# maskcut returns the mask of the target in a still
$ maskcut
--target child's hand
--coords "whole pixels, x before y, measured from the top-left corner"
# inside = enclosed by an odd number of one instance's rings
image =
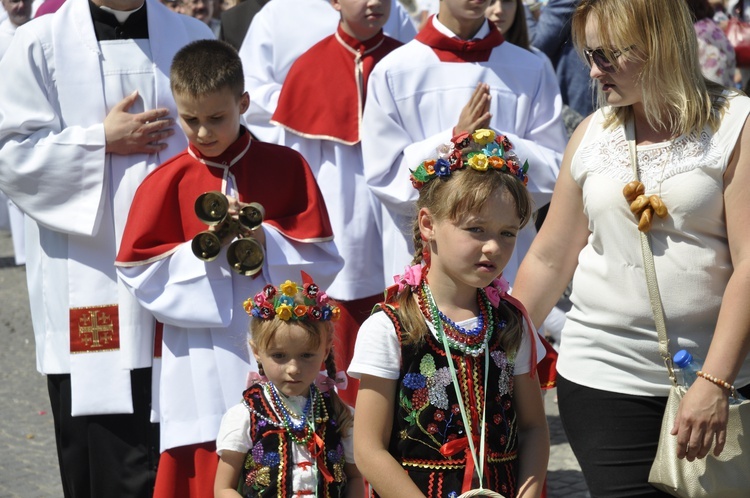
[[[226,196],[229,203],[228,214],[234,225],[235,221],[237,225],[237,230],[236,234],[242,237],[246,237],[253,238],[259,242],[265,251],[265,234],[259,222],[257,228],[248,227],[240,221],[239,216],[242,209],[252,206],[250,203],[244,203],[231,196]],[[261,215],[263,214],[261,210]]]
[[[266,241],[264,229],[261,226],[256,229],[252,230],[247,230],[243,229],[241,234],[243,237],[254,238],[263,247],[264,253],[266,249],[265,241]]]
[[[489,85],[485,83],[479,83],[468,102],[461,112],[458,123],[454,129],[454,135],[466,132],[470,133],[478,129],[484,128],[488,127],[492,116],[489,109],[491,98],[489,91]]]
[[[228,202],[228,216],[234,219],[237,219],[237,216],[242,206],[238,199],[229,195],[225,195]]]

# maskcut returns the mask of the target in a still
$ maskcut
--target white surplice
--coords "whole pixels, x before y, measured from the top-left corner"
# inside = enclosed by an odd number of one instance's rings
[[[245,115],[248,128],[258,139],[273,143],[280,143],[280,129],[269,122],[277,106],[280,89],[293,62],[315,44],[336,31],[341,16],[330,4],[329,0],[273,0],[265,5],[254,17],[239,52],[243,62],[246,89],[250,95],[250,106]],[[391,14],[383,29],[385,34],[405,43],[415,38],[416,31],[408,15],[397,0],[391,0]],[[335,92],[335,81],[330,88]]]
[[[14,35],[16,30],[16,26],[6,17],[4,20],[0,21],[0,58],[1,60],[4,54],[7,50]]]
[[[181,151],[187,143],[182,132],[168,139],[168,148],[158,154],[121,156],[106,154],[103,121],[112,106],[137,89],[141,95],[130,112],[165,107],[177,116],[168,81],[170,62],[178,49],[193,40],[213,37],[206,25],[194,19],[175,14],[155,0],[146,0],[150,39],[140,45],[132,40],[114,42],[115,51],[103,50],[97,42],[87,0],[68,0],[55,15],[46,16],[20,27],[0,65],[0,73],[14,76],[0,79],[0,187],[27,216],[27,276],[37,352],[37,369],[44,374],[71,373],[73,415],[133,413],[128,371],[152,365],[154,320],[116,279],[113,262],[133,194],[141,180],[162,161]],[[106,305],[118,305],[120,348],[71,354],[71,309]],[[102,71],[107,67],[121,69],[105,78]],[[112,62],[112,57],[122,57],[122,53],[132,54],[132,58]],[[134,66],[138,74],[129,74],[121,71]]]
[[[392,52],[376,65],[370,77],[363,119],[362,147],[364,159],[364,172],[367,183],[383,204],[383,243],[385,262],[384,284],[393,285],[393,275],[400,274],[413,257],[412,224],[418,191],[413,188],[408,175],[424,160],[437,157],[436,147],[449,141],[462,109],[468,102],[478,83],[483,82],[489,85],[491,98],[490,111],[492,115],[490,127],[508,137],[521,161],[528,160],[530,166],[528,187],[537,209],[550,201],[567,139],[561,117],[562,102],[556,77],[550,64],[528,51],[506,42],[494,48],[487,62],[441,62],[431,47],[415,40]],[[519,234],[515,252],[505,269],[504,275],[511,283],[522,258],[536,233],[532,222]],[[448,30],[433,18],[438,30]],[[488,32],[486,23],[479,36]]]
[[[344,261],[344,266],[331,285],[326,290],[329,295],[341,300],[349,301],[381,294],[384,288],[382,284],[383,262],[381,227],[381,204],[368,188],[364,180],[361,148],[361,144],[348,145],[330,140],[312,139],[281,129],[280,139],[281,143],[300,152],[310,165],[325,200],[337,248]]]
[[[300,243],[289,239],[269,225],[263,225],[266,239],[266,253],[262,273],[255,279],[231,272],[226,263],[226,246],[214,262],[203,262],[192,253],[191,241],[185,242],[169,255],[145,265],[117,268],[121,278],[144,306],[148,308],[164,326],[159,399],[161,450],[216,440],[223,413],[241,400],[248,373],[258,369],[248,345],[249,317],[243,307],[243,301],[252,297],[270,283],[277,285],[288,279],[300,283],[300,269],[315,275],[316,283],[323,289],[327,288],[341,267],[341,261],[333,241],[314,243]]]

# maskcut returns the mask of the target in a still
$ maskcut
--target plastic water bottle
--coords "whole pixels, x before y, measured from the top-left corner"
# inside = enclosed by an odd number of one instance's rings
[[[674,355],[673,360],[674,365],[679,368],[678,375],[678,383],[684,387],[689,388],[694,383],[697,378],[697,371],[702,370],[702,361],[696,358],[689,352],[685,350],[680,350]],[[745,399],[743,396],[737,393],[738,399],[736,399],[730,395],[730,403],[738,402]]]
[[[686,350],[680,350],[674,355],[673,360],[674,365],[679,368],[678,373],[678,384],[688,388],[694,383],[697,378],[697,371],[701,369],[701,362],[695,360],[691,353]]]

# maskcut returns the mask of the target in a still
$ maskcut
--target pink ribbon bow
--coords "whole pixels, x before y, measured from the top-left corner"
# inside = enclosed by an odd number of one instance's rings
[[[506,279],[501,276],[493,280],[490,285],[484,288],[486,296],[490,301],[493,307],[498,307],[501,298],[507,296],[510,286]]]
[[[406,267],[404,274],[394,276],[394,281],[398,286],[398,291],[399,293],[405,290],[406,286],[409,285],[413,289],[420,284],[422,276],[422,268],[421,263],[410,267]]]
[[[528,376],[533,378],[537,370],[537,350],[535,337],[537,334],[536,330],[523,304],[518,300],[509,294],[510,286],[507,280],[501,275],[492,281],[490,285],[484,288],[486,296],[491,303],[493,307],[498,307],[501,298],[517,308],[522,314],[527,324],[530,337],[531,351],[531,368]]]
[[[346,389],[348,385],[348,380],[344,371],[338,371],[333,379],[329,377],[326,373],[319,373],[315,381],[316,385],[321,392],[328,392],[331,388]]]

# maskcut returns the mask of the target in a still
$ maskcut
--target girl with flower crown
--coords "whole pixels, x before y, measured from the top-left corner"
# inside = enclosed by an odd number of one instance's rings
[[[386,299],[360,329],[349,374],[360,379],[354,434],[357,464],[379,497],[454,497],[481,489],[489,496],[520,497],[540,496],[549,456],[549,437],[536,367],[543,356],[543,346],[524,316],[523,306],[507,294],[508,283],[500,276],[514,249],[516,236],[532,215],[532,202],[525,187],[527,166],[519,162],[508,139],[490,130],[478,130],[472,134],[463,133],[438,149],[437,157],[423,162],[410,176],[419,193],[413,231],[416,249],[413,264],[386,293]]]
[[[306,495],[328,497],[362,498],[364,494],[362,477],[354,463],[352,436],[352,409],[340,399],[333,388],[345,375],[336,372],[333,351],[333,323],[340,315],[340,311],[317,286],[308,275],[302,272],[302,285],[287,280],[278,287],[268,285],[258,294],[245,302],[245,309],[251,316],[251,345],[261,373],[250,377],[248,388],[243,392],[243,402],[229,409],[222,421],[217,441],[217,451],[220,456],[214,491],[216,497],[241,497],[270,496],[285,498]]]

